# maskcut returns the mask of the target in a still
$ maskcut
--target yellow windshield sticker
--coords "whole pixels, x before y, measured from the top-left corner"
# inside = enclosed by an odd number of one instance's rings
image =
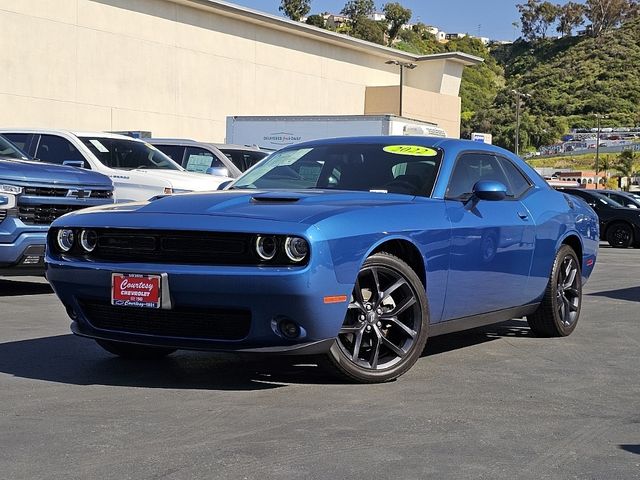
[[[438,152],[431,148],[421,146],[409,145],[391,145],[383,148],[384,152],[401,155],[420,156],[430,157],[437,156]]]

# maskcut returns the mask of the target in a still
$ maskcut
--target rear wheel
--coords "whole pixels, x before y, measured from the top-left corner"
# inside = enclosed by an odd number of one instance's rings
[[[124,358],[135,359],[152,359],[164,357],[176,351],[176,349],[161,347],[142,345],[115,341],[96,339],[96,343],[105,350],[113,354]]]
[[[342,376],[350,380],[365,383],[385,382],[397,378],[408,370],[419,358],[427,341],[428,315],[425,288],[417,275],[405,262],[387,253],[379,253],[371,256],[364,263],[358,275],[342,327],[335,342],[327,355],[326,363]]]
[[[634,240],[632,226],[624,222],[616,222],[608,227],[606,235],[608,243],[615,248],[627,248],[632,245]]]
[[[580,314],[582,294],[582,281],[580,263],[576,254],[570,246],[564,244],[557,253],[543,300],[536,312],[526,318],[533,333],[539,336],[552,337],[568,336],[575,328]]]

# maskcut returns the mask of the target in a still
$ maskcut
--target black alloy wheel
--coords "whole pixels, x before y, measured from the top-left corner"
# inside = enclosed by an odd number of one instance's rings
[[[631,225],[623,222],[617,222],[608,227],[606,236],[608,243],[615,248],[629,248],[633,243],[633,231]]]
[[[427,341],[428,313],[425,288],[416,274],[406,263],[394,256],[386,253],[379,253],[371,256],[364,263],[358,275],[342,327],[328,355],[329,363],[343,376],[353,381],[364,383],[384,382],[397,378],[408,370],[419,358]]]
[[[162,358],[176,351],[176,349],[166,347],[162,347],[143,345],[100,339],[95,339],[96,343],[106,351],[114,355],[129,359],[144,360]]]
[[[556,256],[547,288],[541,304],[534,314],[527,316],[528,323],[532,331],[538,336],[555,337],[566,336],[573,332],[577,324],[580,314],[582,295],[582,280],[580,262],[574,250],[569,245],[563,245],[559,250]]]

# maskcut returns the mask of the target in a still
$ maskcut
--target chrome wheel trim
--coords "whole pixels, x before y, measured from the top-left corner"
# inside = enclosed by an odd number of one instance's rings
[[[362,368],[374,371],[385,370],[398,364],[412,352],[420,334],[422,323],[422,309],[416,293],[408,280],[397,270],[384,266],[365,267],[359,272],[343,324],[337,338],[337,344],[341,352],[349,361]]]
[[[566,255],[562,261],[559,270],[556,289],[556,305],[558,316],[563,327],[570,327],[577,321],[580,305],[581,298],[580,283],[580,274],[577,262],[572,255]]]

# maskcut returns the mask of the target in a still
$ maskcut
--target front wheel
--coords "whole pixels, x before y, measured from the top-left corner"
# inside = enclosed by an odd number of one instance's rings
[[[615,248],[627,248],[633,244],[633,231],[631,225],[623,222],[616,222],[607,229],[606,237],[609,244]]]
[[[364,263],[358,275],[342,327],[335,342],[327,355],[327,363],[340,375],[352,381],[363,383],[375,383],[389,381],[405,373],[419,359],[427,340],[429,320],[425,288],[416,273],[404,262],[395,256],[385,253],[371,255]]]
[[[96,343],[105,350],[113,354],[124,358],[140,360],[162,358],[176,351],[171,348],[142,345],[108,340],[96,339]]]
[[[574,250],[569,245],[562,245],[556,256],[543,300],[535,312],[526,318],[531,329],[536,335],[546,337],[560,337],[570,335],[575,328],[580,314],[582,295],[582,281],[580,263]]]

